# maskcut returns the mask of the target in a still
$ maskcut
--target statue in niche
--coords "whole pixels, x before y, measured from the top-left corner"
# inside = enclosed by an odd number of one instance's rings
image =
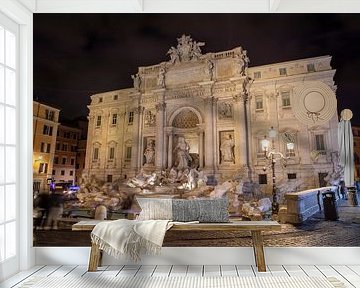
[[[149,140],[149,141],[145,150],[144,154],[146,161],[145,165],[154,165],[155,163],[155,148],[154,150],[155,144],[153,140]]]
[[[155,126],[156,122],[156,115],[152,113],[152,112],[148,110],[147,112],[146,110],[145,117],[144,121],[145,125],[146,126],[151,126],[149,127]]]
[[[171,64],[175,64],[180,62],[180,58],[178,50],[174,47],[173,46],[168,50],[167,54],[171,55],[170,56],[170,62]]]
[[[207,76],[207,78],[211,81],[213,78],[213,74],[214,64],[211,60],[207,60],[206,63],[205,73]]]
[[[133,80],[133,84],[134,88],[138,91],[140,90],[141,83],[141,79],[138,73],[135,75],[131,75],[131,77]]]
[[[225,136],[225,140],[222,141],[220,149],[221,153],[221,163],[230,162],[234,163],[235,161],[234,152],[234,148],[235,144],[231,134],[229,134]]]
[[[219,119],[231,119],[233,117],[232,104],[230,103],[226,103],[227,102],[223,103],[219,103],[218,111],[219,115]]]
[[[178,140],[177,144],[174,150],[174,153],[176,157],[175,160],[175,165],[177,169],[186,169],[190,167],[189,163],[190,164],[192,160],[192,159],[189,153],[190,149],[190,147],[188,143],[186,141],[184,137],[179,137]]]
[[[161,67],[159,71],[158,79],[157,84],[159,87],[164,88],[165,86],[165,75],[166,71],[164,67]]]

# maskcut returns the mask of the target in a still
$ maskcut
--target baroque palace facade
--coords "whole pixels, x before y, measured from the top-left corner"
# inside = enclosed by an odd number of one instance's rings
[[[168,52],[170,60],[153,66],[139,67],[137,75],[132,75],[135,87],[91,95],[86,158],[84,173],[109,182],[134,176],[142,170],[148,173],[173,169],[178,170],[194,167],[220,180],[230,177],[247,166],[251,180],[265,184],[271,182],[271,169],[265,169],[268,163],[261,148],[261,141],[267,134],[270,127],[276,128],[277,137],[272,139],[273,148],[288,157],[286,169],[276,164],[277,179],[302,179],[304,188],[318,186],[326,174],[334,172],[337,147],[337,125],[335,87],[333,79],[335,71],[330,65],[331,56],[323,56],[248,68],[249,60],[246,51],[240,47],[224,52],[201,54],[201,48],[205,43],[193,41],[190,36],[183,35],[178,41],[177,47],[171,47]],[[286,144],[290,141],[295,144],[290,150]],[[182,164],[184,152],[188,158]]]

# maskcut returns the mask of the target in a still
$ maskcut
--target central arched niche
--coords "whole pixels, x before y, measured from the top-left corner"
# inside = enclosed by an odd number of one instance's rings
[[[190,128],[196,128],[199,123],[199,119],[197,115],[192,110],[188,109],[184,109],[178,113],[174,118],[172,122],[172,126],[176,128],[181,128],[185,129]]]
[[[191,168],[195,168],[199,166],[199,141],[198,126],[201,122],[201,117],[199,113],[193,108],[181,108],[181,110],[174,113],[178,113],[173,116],[173,118],[170,122],[172,127],[174,128],[172,136],[173,138],[173,145],[172,150],[176,147],[179,137],[183,137],[190,146],[190,155],[193,160],[191,164]],[[177,155],[173,154],[172,160],[172,165],[176,164],[176,156]]]

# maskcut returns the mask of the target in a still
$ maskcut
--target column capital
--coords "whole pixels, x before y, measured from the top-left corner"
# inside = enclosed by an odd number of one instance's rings
[[[139,106],[133,109],[134,114],[143,114],[145,109],[145,107],[141,106]]]
[[[213,105],[217,103],[218,102],[218,98],[212,96],[210,97],[204,98],[204,102],[207,104],[211,104]]]
[[[164,129],[165,133],[169,136],[170,135],[172,135],[173,131],[173,127],[171,126],[167,126],[169,127],[164,127]]]
[[[158,112],[165,111],[166,107],[166,103],[164,102],[160,103],[159,103],[155,105],[156,111]]]
[[[235,103],[242,102],[246,104],[246,103],[249,99],[249,96],[248,95],[244,93],[239,93],[241,94],[237,94],[233,96],[233,99]]]

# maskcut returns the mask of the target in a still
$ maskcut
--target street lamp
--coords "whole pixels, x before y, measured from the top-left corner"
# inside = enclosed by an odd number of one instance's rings
[[[271,164],[272,174],[272,199],[273,197],[272,206],[272,214],[278,214],[279,210],[279,204],[277,200],[277,196],[276,191],[277,190],[276,186],[275,169],[276,159],[281,159],[282,161],[286,161],[289,157],[284,156],[281,152],[279,152],[275,151],[274,146],[274,139],[277,135],[277,134],[276,130],[272,127],[271,127],[268,134],[270,139],[271,137],[273,142],[271,148],[270,146],[270,142],[266,137],[266,135],[264,138],[261,142],[261,147],[263,152],[266,159],[270,160]],[[286,143],[288,151],[289,150],[294,149],[294,143]],[[263,170],[266,170],[265,166]]]

